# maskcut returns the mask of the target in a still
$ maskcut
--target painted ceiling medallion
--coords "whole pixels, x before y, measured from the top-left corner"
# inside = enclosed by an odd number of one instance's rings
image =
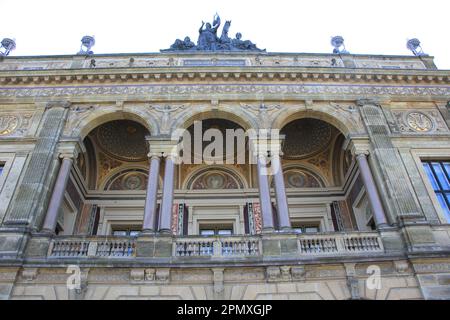
[[[16,130],[19,125],[19,118],[15,116],[11,115],[3,115],[5,116],[0,116],[0,136],[8,135],[12,133]]]
[[[429,117],[422,113],[416,112],[412,112],[407,115],[406,119],[408,126],[418,132],[427,132],[432,130],[433,128],[433,123],[431,119]]]
[[[147,158],[148,149],[145,137],[148,133],[146,129],[141,125],[135,122],[126,120],[119,120],[105,123],[97,129],[96,136],[99,146],[103,151],[114,158],[124,161],[145,161]]]
[[[225,179],[222,175],[217,173],[214,173],[207,176],[206,177],[206,184],[209,189],[222,189],[225,183]]]
[[[290,170],[285,173],[285,180],[288,188],[316,188],[321,186],[320,182],[314,177],[310,174],[302,171],[296,170]]]
[[[236,181],[229,174],[221,172],[212,172],[210,173],[206,173],[202,174],[195,180],[193,184],[192,189],[238,189],[239,187]]]
[[[143,188],[145,178],[141,175],[130,173],[123,178],[123,189],[126,190],[139,190]]]

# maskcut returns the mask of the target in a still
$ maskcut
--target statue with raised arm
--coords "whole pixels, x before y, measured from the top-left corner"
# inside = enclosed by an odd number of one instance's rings
[[[266,51],[258,48],[255,44],[248,40],[242,40],[241,32],[236,34],[236,38],[232,39],[228,34],[231,24],[231,20],[225,22],[219,39],[217,33],[222,21],[217,13],[214,16],[212,24],[203,22],[199,30],[199,37],[196,45],[191,41],[189,37],[185,37],[184,40],[178,39],[173,43],[169,49],[160,50],[162,52],[185,51],[201,50],[202,51],[217,51],[221,50],[226,51],[259,51],[257,52]]]
[[[197,49],[200,50],[213,50],[213,51],[218,49],[218,44],[219,40],[217,36],[217,30],[220,25],[220,16],[216,13],[213,19],[213,26],[209,23],[202,22],[202,24],[199,30],[199,36],[197,44]]]

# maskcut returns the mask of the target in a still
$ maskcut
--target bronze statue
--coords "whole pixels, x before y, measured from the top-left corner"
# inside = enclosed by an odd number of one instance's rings
[[[220,38],[217,35],[217,31],[221,24],[220,16],[216,13],[213,19],[213,23],[206,23],[202,21],[202,25],[199,29],[199,37],[196,45],[191,41],[189,37],[185,37],[184,41],[179,39],[174,42],[169,49],[161,50],[162,52],[169,51],[191,51],[195,50],[200,51],[259,51],[257,52],[266,51],[260,49],[249,40],[241,40],[242,36],[241,33],[237,33],[235,39],[232,39],[227,35],[232,21],[226,21],[222,30]]]

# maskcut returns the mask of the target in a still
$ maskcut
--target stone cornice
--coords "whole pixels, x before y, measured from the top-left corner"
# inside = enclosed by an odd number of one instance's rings
[[[29,85],[73,84],[132,83],[173,83],[197,81],[244,82],[277,81],[298,83],[299,82],[357,83],[413,84],[436,84],[445,85],[450,83],[450,70],[377,69],[350,68],[340,67],[301,67],[267,66],[225,67],[221,66],[211,67],[177,67],[127,68],[105,68],[50,70],[32,70],[0,71],[0,85],[14,86]]]

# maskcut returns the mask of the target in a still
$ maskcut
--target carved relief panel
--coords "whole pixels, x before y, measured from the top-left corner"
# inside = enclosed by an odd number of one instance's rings
[[[33,113],[16,114],[4,113],[0,113],[0,137],[9,136],[15,137],[18,136],[22,136],[26,135],[31,125],[31,120],[33,116]]]
[[[429,110],[413,110],[392,110],[392,113],[396,126],[391,125],[391,129],[393,132],[406,133],[429,133],[448,132],[448,128],[445,122],[442,118],[438,110],[433,109]]]

